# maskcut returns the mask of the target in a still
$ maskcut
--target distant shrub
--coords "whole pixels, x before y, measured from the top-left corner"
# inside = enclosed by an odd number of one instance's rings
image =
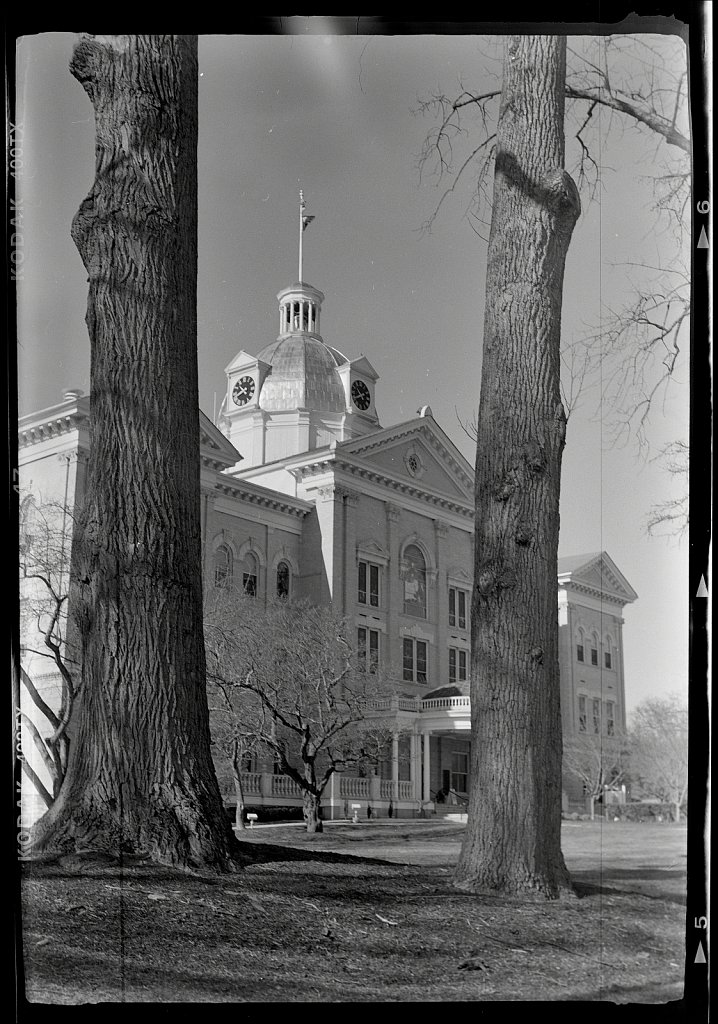
[[[673,805],[666,803],[653,803],[632,802],[622,805],[618,804],[612,805],[606,809],[606,816],[624,821],[654,823],[661,821],[671,823],[674,819],[674,810]],[[685,819],[685,812],[682,810],[681,819]]]

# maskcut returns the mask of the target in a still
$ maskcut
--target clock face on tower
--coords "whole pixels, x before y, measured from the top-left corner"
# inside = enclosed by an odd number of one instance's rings
[[[242,376],[235,384],[232,391],[232,397],[235,404],[241,406],[249,402],[254,394],[255,388],[255,383],[252,377],[248,376]]]
[[[356,406],[361,410],[365,410],[369,408],[371,398],[369,390],[363,381],[357,380],[352,383],[351,390],[351,396]]]

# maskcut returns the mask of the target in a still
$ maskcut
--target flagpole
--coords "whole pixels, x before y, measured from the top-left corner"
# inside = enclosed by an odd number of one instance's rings
[[[301,285],[303,278],[303,214],[305,207],[303,192],[300,188],[299,195],[300,199],[299,210],[299,273],[298,280]]]

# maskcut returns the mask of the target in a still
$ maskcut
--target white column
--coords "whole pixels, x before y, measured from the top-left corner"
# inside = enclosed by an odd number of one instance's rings
[[[394,732],[392,736],[392,793],[394,801],[398,799],[399,762],[399,740],[398,733]]]
[[[430,780],[431,776],[430,755],[430,733],[424,733],[423,738],[423,800],[426,801],[430,800]]]
[[[413,799],[420,799],[418,783],[420,773],[419,768],[419,759],[420,755],[419,744],[419,738],[417,733],[412,732],[410,736],[410,772],[411,790]]]

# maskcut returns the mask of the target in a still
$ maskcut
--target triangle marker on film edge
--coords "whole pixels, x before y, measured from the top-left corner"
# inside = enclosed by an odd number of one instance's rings
[[[702,574],[700,581],[696,594],[696,597],[701,597],[706,598],[709,596],[704,576]]]
[[[697,248],[708,249],[709,245],[705,228],[705,225],[701,229],[699,240],[697,244]]]
[[[699,940],[699,944],[695,958],[694,963],[706,963],[706,959],[705,955],[703,951],[703,945],[701,940]]]

